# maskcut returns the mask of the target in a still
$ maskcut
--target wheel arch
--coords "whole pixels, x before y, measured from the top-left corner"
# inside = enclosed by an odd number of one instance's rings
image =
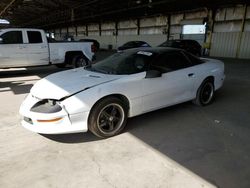
[[[129,111],[130,105],[129,99],[125,96],[126,95],[120,94],[116,93],[118,94],[112,94],[101,97],[100,99],[96,101],[91,109],[92,110],[95,105],[102,100],[103,100],[110,97],[114,97],[119,99],[124,102],[124,103],[127,107]]]
[[[65,51],[65,56],[64,63],[69,64],[71,64],[73,59],[76,55],[82,55],[87,59],[88,59],[85,54],[81,51],[67,51],[66,53]]]
[[[198,83],[197,86],[195,90],[195,97],[196,97],[200,88],[201,88],[205,81],[211,81],[214,86],[215,86],[215,77],[212,75],[205,77],[198,86]]]
[[[91,109],[89,114],[88,117],[88,121],[86,122],[89,122],[89,118],[92,111],[96,105],[96,104],[105,99],[111,97],[117,98],[124,102],[124,103],[126,106],[128,110],[128,114],[129,114],[130,104],[129,100],[125,95],[121,94],[117,94],[119,93],[115,94],[112,94],[104,96],[95,102]]]
[[[203,81],[202,84],[206,81],[211,81],[213,84],[214,86],[215,82],[215,77],[211,75],[211,76],[206,77]]]

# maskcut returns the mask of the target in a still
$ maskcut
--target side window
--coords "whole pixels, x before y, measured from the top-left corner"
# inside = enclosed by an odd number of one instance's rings
[[[157,61],[153,64],[153,67],[163,72],[168,72],[177,70],[189,67],[190,66],[191,66],[190,62],[179,52],[169,52],[162,54],[158,57]]]
[[[27,32],[29,43],[42,43],[43,41],[42,40],[42,36],[40,32],[38,31],[27,31]]]
[[[7,32],[0,36],[2,39],[2,44],[22,44],[23,42],[22,31],[11,31]]]
[[[120,63],[120,64],[117,68],[117,73],[120,74],[133,74],[142,72],[146,70],[151,58],[143,55],[134,54],[136,55],[132,56],[131,56],[124,59],[124,62]]]
[[[129,43],[125,43],[124,46],[125,47],[133,47],[134,43],[132,42],[127,42]]]

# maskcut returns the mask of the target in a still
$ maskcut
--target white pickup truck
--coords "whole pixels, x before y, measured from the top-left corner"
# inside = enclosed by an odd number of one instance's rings
[[[93,60],[94,54],[94,49],[91,42],[58,42],[56,41],[52,42],[48,40],[44,31],[37,29],[13,28],[8,29],[4,29],[0,30],[0,68],[25,67],[34,66],[38,66],[54,64],[59,67],[63,67],[68,64],[71,64],[75,67],[84,66]]]

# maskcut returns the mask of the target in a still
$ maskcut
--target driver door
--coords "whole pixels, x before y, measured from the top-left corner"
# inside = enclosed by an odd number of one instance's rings
[[[160,55],[158,59],[152,65],[150,69],[162,71],[162,76],[155,78],[145,78],[143,82],[143,92],[144,90],[143,104],[144,112],[150,111],[179,103],[190,100],[192,97],[192,93],[193,91],[195,78],[193,73],[193,68],[188,60],[184,57],[182,53],[177,51],[173,52],[166,52]]]

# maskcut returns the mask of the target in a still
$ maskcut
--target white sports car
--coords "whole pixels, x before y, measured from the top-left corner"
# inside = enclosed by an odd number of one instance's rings
[[[35,132],[49,134],[56,134],[80,132],[85,132],[89,129],[93,133],[99,137],[105,138],[119,134],[126,124],[127,118],[139,115],[144,113],[191,100],[195,103],[202,106],[211,103],[214,96],[214,92],[222,86],[225,77],[224,72],[224,65],[221,61],[212,59],[200,59],[182,50],[167,48],[145,48],[139,49],[128,50],[121,53],[117,53],[97,63],[87,67],[68,70],[50,75],[42,79],[35,84],[28,95],[23,102],[20,108],[20,112],[23,117],[22,124],[25,128]]]

